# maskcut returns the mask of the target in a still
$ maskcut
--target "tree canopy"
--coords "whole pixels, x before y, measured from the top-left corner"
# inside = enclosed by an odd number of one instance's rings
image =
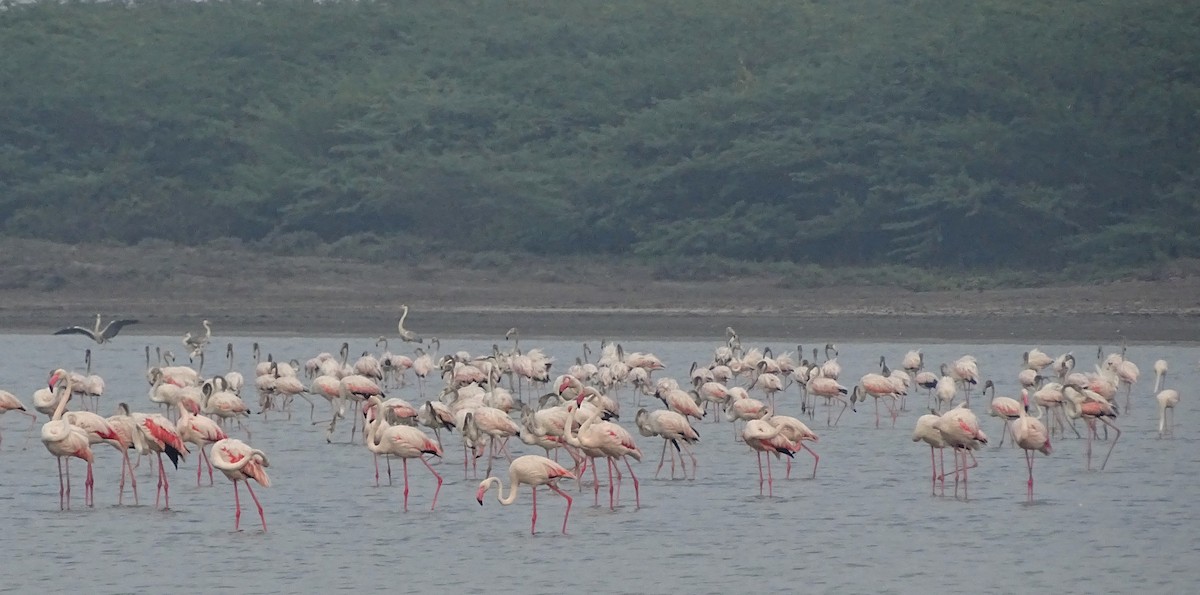
[[[277,0],[202,1],[0,3],[0,226],[7,235],[135,243],[151,237],[192,244],[218,238],[332,241],[364,234],[393,239],[414,251],[440,249],[673,258],[713,255],[737,260],[873,266],[1061,268],[1064,261],[1128,266],[1200,254],[1200,4],[1157,0],[1134,3],[913,0],[892,2],[791,0],[509,1],[290,2]]]

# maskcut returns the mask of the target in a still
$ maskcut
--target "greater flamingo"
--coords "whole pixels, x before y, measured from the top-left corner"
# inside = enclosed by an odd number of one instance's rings
[[[941,432],[938,428],[939,415],[932,410],[929,414],[922,415],[918,419],[912,435],[912,442],[923,441],[931,447],[931,464],[932,472],[931,495],[937,495],[937,483],[941,478],[942,486],[942,495],[944,495],[944,448],[947,444]],[[938,468],[938,461],[933,457],[936,449],[940,455],[941,467],[940,475]]]
[[[989,389],[991,390],[988,411],[991,416],[1004,419],[1004,424],[1001,430],[1001,439],[998,446],[1002,446],[1011,422],[1017,419],[1026,412],[1022,403],[1010,397],[995,397],[995,386],[992,380],[987,380],[980,394],[987,395]],[[1028,401],[1028,391],[1023,388],[1022,393],[1023,402],[1027,405]]]
[[[965,403],[960,403],[958,406],[948,411],[937,420],[936,427],[942,434],[947,444],[954,449],[955,463],[955,494],[957,498],[960,472],[962,476],[964,499],[968,498],[968,477],[967,470],[978,465],[974,457],[973,451],[978,449],[988,441],[987,437],[979,427],[978,419]],[[968,454],[972,459],[972,464],[968,465],[967,460]],[[960,468],[958,464],[960,457],[963,462]]]
[[[90,471],[93,460],[93,455],[86,432],[62,419],[67,404],[71,396],[71,378],[62,369],[58,369],[51,375],[49,384],[53,388],[57,388],[59,381],[63,382],[63,395],[49,421],[41,428],[41,439],[51,454],[55,456],[58,462],[60,485],[60,510],[69,509],[70,503],[69,459],[74,456],[87,462]],[[66,481],[64,488],[64,459],[66,463],[65,475]],[[85,486],[85,500],[87,500],[87,489]]]
[[[572,422],[564,425],[564,437],[568,444],[605,457],[608,464],[609,474],[610,510],[615,510],[614,484],[612,480],[615,467],[618,481],[622,478],[615,459],[624,459],[634,484],[636,504],[640,509],[640,492],[639,481],[626,456],[641,460],[642,454],[628,431],[614,423],[600,420],[603,410],[596,408],[575,433]],[[576,398],[575,406],[579,406],[588,395],[585,391]]]
[[[695,479],[696,467],[696,458],[689,445],[699,441],[699,434],[688,422],[686,417],[677,412],[669,410],[656,410],[651,412],[641,408],[635,415],[635,424],[643,436],[650,437],[658,436],[664,440],[660,461],[655,474],[657,479],[664,463],[668,443],[672,444],[680,454],[680,460],[685,479],[687,475],[686,464],[683,458],[684,448],[692,460],[693,466],[692,479]],[[671,476],[675,478],[675,453],[672,453]]]
[[[1025,451],[1028,470],[1027,494],[1028,502],[1033,503],[1033,468],[1035,452],[1040,452],[1044,455],[1051,455],[1052,448],[1046,428],[1041,421],[1028,415],[1024,409],[1020,409],[1018,418],[1012,422],[1010,427],[1014,443]],[[1027,392],[1023,391],[1023,399],[1027,407],[1028,396]]]
[[[771,455],[777,453],[792,457],[800,447],[780,434],[781,429],[772,425],[768,422],[760,419],[748,421],[742,433],[744,443],[756,451],[758,458],[760,497],[762,493],[762,487],[765,480],[768,487],[768,496],[773,498],[773,478],[770,465]],[[767,453],[767,476],[764,481],[762,470],[762,457],[763,453]]]
[[[545,485],[563,497],[567,502],[562,529],[563,534],[567,534],[567,523],[573,499],[557,486],[557,481],[562,478],[573,479],[575,475],[550,459],[539,455],[526,455],[514,459],[509,465],[509,494],[502,497],[503,485],[498,477],[489,477],[480,483],[476,497],[479,504],[483,505],[485,492],[494,485],[497,489],[497,500],[503,505],[511,505],[516,501],[519,484],[523,484],[531,486],[533,496],[531,534],[535,534],[537,517],[536,500],[537,486]]]
[[[228,437],[215,421],[210,418],[196,415],[181,403],[179,405],[180,415],[176,424],[176,430],[181,440],[195,444],[199,449],[199,455],[197,459],[197,486],[201,486],[201,475],[204,464],[208,463],[208,471],[210,478],[210,485],[213,485],[213,477],[212,464],[205,452],[204,447],[209,444],[215,443]]]
[[[1166,435],[1173,436],[1174,414],[1175,409],[1181,399],[1177,390],[1165,388],[1165,379],[1168,368],[1167,361],[1159,359],[1155,362],[1154,367],[1156,374],[1155,392],[1159,408],[1159,420],[1158,437],[1161,438]]]
[[[257,498],[248,479],[254,479],[263,487],[270,487],[270,480],[265,470],[270,464],[264,452],[253,448],[238,439],[226,438],[212,444],[212,464],[226,475],[233,483],[235,494],[235,531],[239,529],[241,511],[237,485],[238,481],[244,480],[260,515],[264,532],[267,530],[263,508]]]
[[[437,480],[437,485],[431,506],[431,510],[435,509],[437,499],[443,480],[424,457],[425,453],[441,457],[443,453],[440,445],[417,428],[408,426],[392,426],[388,424],[381,410],[378,410],[369,428],[364,428],[364,432],[370,432],[366,438],[382,452],[402,459],[405,479],[404,496],[404,511],[408,510],[407,506],[409,490],[407,462],[411,457],[421,460]],[[368,405],[378,407],[383,403],[377,395],[372,395],[367,401]]]
[[[158,454],[158,483],[156,489],[156,508],[159,501],[159,492],[163,494],[164,510],[169,510],[169,483],[162,458],[162,454],[166,453],[177,470],[179,461],[184,460],[189,451],[177,432],[175,425],[162,415],[134,412],[130,414],[140,435],[134,442],[138,446],[140,454]]]
[[[814,459],[814,464],[811,477],[815,478],[820,458],[817,453],[805,445],[804,441],[819,442],[819,437],[805,424],[797,418],[790,416],[772,415],[763,419],[772,425],[780,429],[780,434],[800,448],[810,453]],[[792,456],[787,461],[787,469],[785,478],[789,478],[792,464]]]
[[[0,415],[10,411],[18,411],[31,418],[31,423],[30,430],[36,423],[36,415],[28,412],[26,408],[15,395],[7,391],[0,390]],[[2,436],[0,436],[0,443],[2,443]]]
[[[1116,437],[1113,439],[1100,469],[1104,469],[1115,445],[1121,435],[1121,431],[1111,419],[1117,417],[1118,412],[1116,406],[1094,391],[1087,389],[1080,389],[1071,384],[1062,389],[1066,399],[1064,404],[1070,417],[1075,418],[1083,417],[1088,426],[1088,434],[1086,451],[1087,457],[1087,468],[1091,470],[1092,441],[1093,437],[1097,437],[1095,424],[1097,420],[1116,431]]]

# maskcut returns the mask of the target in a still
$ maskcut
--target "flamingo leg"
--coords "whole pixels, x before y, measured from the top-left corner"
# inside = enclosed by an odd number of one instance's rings
[[[627,457],[624,458],[633,482],[635,490],[635,494],[636,508],[640,509],[640,496],[639,481],[631,466]]]
[[[613,479],[613,462],[611,458],[606,457],[606,461],[609,475],[609,484],[610,506],[610,510],[615,510],[614,497],[614,493],[615,485]]]
[[[598,497],[600,486],[596,469],[596,465],[595,458],[589,458],[590,465],[593,473],[594,483],[594,506],[599,506],[598,501]]]
[[[164,498],[164,510],[169,510],[169,482],[162,459],[162,453],[159,453],[159,468],[163,490]]]
[[[1086,421],[1088,428],[1087,435],[1088,433],[1086,450],[1087,460],[1087,469],[1091,470],[1091,461],[1092,447],[1091,449],[1092,438],[1095,433],[1094,423],[1090,419]]]
[[[264,532],[268,531],[265,521],[265,517],[263,509],[254,492],[249,481],[246,481],[245,484],[257,508],[260,515],[260,519],[262,523]]]
[[[660,457],[660,461],[656,469],[655,478],[658,478],[660,472],[664,464],[667,446],[667,441],[664,439],[662,450]],[[674,466],[674,457],[672,460],[672,466]],[[672,471],[672,478],[674,478],[674,474]]]
[[[758,468],[760,479],[759,485],[760,489],[760,496],[762,496],[762,490],[764,481],[762,465],[762,452],[757,450]]]
[[[89,507],[94,507],[93,486],[94,486],[93,469],[93,464],[89,461],[87,465],[85,484],[85,505]]]
[[[1033,451],[1027,450],[1026,452],[1027,464],[1029,475],[1027,485],[1027,496],[1028,502],[1033,503],[1033,487],[1034,483],[1033,478],[1033,466],[1034,462]]]
[[[672,481],[675,477],[674,470],[674,463],[676,454],[678,454],[679,461],[684,480],[688,478],[687,473],[686,461],[683,455],[683,452],[678,443],[679,442],[675,442],[677,453],[672,453]]]
[[[379,488],[379,472],[378,457],[378,453],[374,454],[375,478],[375,487]]]
[[[689,456],[691,459],[693,464],[692,473],[692,478],[694,481],[696,477],[697,467],[697,463],[695,455],[690,445],[685,446],[685,447]]]
[[[392,486],[393,484],[392,472],[390,466],[390,454],[386,454],[385,457],[386,466],[389,482],[388,486]]]
[[[233,484],[235,495],[235,531],[239,530],[241,510],[240,507],[240,499],[238,491],[238,480],[234,480]]]
[[[968,469],[972,468],[966,464],[966,454],[970,451],[964,450],[963,459],[963,497],[964,501],[969,500],[968,492],[969,488],[968,475]]]
[[[64,461],[62,457],[56,457],[58,468],[60,484],[60,510],[65,510],[65,498],[68,493],[64,485]]]
[[[204,452],[203,447],[201,446],[199,455],[197,458],[197,472],[196,477],[197,487],[201,487],[201,479],[203,466]]]
[[[566,510],[564,517],[562,531],[565,536],[566,533],[567,521],[568,519],[573,500],[569,495],[559,488],[554,484],[552,483],[547,485],[549,487],[563,497],[564,497],[567,503]]]
[[[437,485],[433,499],[433,502],[431,506],[431,511],[435,509],[438,496],[443,483],[443,479],[433,468],[425,458],[421,455],[420,459],[435,477],[437,481]]]
[[[200,453],[204,460],[205,461],[210,479],[210,486],[214,486],[213,475],[213,469],[209,455],[204,451],[203,444],[200,447]]]
[[[1106,418],[1102,417],[1101,416],[1100,421],[1110,428],[1111,426],[1116,433],[1116,435],[1110,444],[1110,447],[1101,466],[1101,470],[1104,470],[1107,462],[1117,442],[1120,439],[1121,433],[1120,429],[1113,423]]]
[[[768,496],[773,498],[773,477],[770,460],[770,456],[769,453],[766,457]]]
[[[162,467],[161,456],[161,452],[159,455],[158,475],[157,477],[156,496],[155,507],[157,508],[159,504],[160,500],[160,494],[162,490],[163,478],[164,475]],[[153,461],[151,461],[151,467],[153,467]]]
[[[938,476],[937,471],[937,462],[934,455],[934,447],[930,444],[931,460],[932,475],[931,484],[931,495],[936,495],[936,488]]]
[[[817,453],[805,445],[801,442],[800,444],[803,449],[807,451],[813,456],[814,460],[814,464],[812,474],[812,478],[815,478],[820,457]]]
[[[406,513],[408,509],[407,507],[409,492],[409,486],[407,468],[407,457],[403,459],[403,470],[405,482],[404,490],[403,494],[404,500],[404,510]]]
[[[531,535],[536,534],[537,506],[537,496],[536,485],[531,485],[532,493],[532,507],[531,530]]]

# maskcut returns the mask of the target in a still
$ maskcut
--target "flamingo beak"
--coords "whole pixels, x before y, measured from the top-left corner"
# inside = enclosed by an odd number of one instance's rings
[[[48,389],[53,390],[58,383],[60,375],[55,373],[50,376],[48,383]]]

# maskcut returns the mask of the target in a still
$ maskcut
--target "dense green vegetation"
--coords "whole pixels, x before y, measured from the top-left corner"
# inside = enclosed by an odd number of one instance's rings
[[[953,1],[664,0],[632,2],[463,0],[374,2],[42,2],[0,7],[0,226],[7,235],[135,243],[154,237],[191,244],[226,237],[304,251],[334,241],[348,251],[367,244],[399,256],[452,249],[478,253],[593,254],[679,264],[685,272],[728,260],[821,265],[1063,269],[1065,263],[1119,267],[1200,255],[1200,4],[1162,0],[1135,3],[1013,0]]]

